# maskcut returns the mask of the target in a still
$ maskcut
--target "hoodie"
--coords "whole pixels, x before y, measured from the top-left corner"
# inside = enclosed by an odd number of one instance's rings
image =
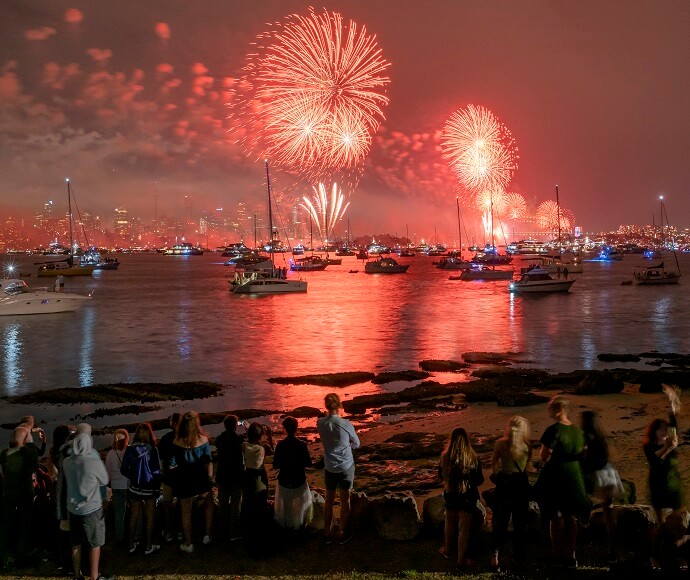
[[[85,433],[78,433],[72,442],[72,454],[64,459],[63,466],[67,490],[67,510],[72,514],[82,516],[95,512],[102,507],[102,497],[100,488],[108,483],[109,478],[105,465],[98,455],[93,452],[91,436]]]

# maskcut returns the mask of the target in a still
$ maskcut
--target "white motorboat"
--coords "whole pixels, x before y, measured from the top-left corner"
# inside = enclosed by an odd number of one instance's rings
[[[87,302],[92,300],[92,296],[54,291],[46,289],[29,289],[24,281],[19,279],[2,279],[0,283],[0,315],[22,315],[49,314],[75,311]]]
[[[268,273],[263,272],[255,272],[251,273],[237,273],[234,285],[231,281],[233,293],[243,294],[266,294],[307,292],[307,282],[300,280],[290,280],[280,277],[276,277]]]
[[[567,275],[574,274],[579,274],[583,273],[583,267],[580,261],[574,258],[572,261],[556,258],[541,256],[529,260],[535,266],[545,270],[550,274]],[[533,269],[531,266],[529,269]]]
[[[523,274],[519,280],[510,283],[508,287],[510,292],[525,293],[539,293],[562,292],[568,292],[570,288],[575,282],[575,280],[556,279],[552,278],[546,270],[539,268],[533,268]]]
[[[408,264],[400,264],[392,258],[387,257],[383,259],[383,257],[376,260],[370,261],[365,264],[365,273],[393,274],[400,273],[406,273],[410,265]]]

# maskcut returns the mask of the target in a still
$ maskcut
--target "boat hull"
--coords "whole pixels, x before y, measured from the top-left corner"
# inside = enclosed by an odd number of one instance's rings
[[[568,292],[576,280],[544,280],[542,281],[538,281],[525,283],[515,282],[508,287],[510,291],[522,294],[529,293],[543,293]]]
[[[652,277],[636,276],[635,281],[636,285],[665,285],[678,284],[680,280],[680,275],[670,276],[656,276]]]
[[[410,265],[383,266],[370,266],[369,264],[365,264],[365,273],[374,274],[399,274],[406,273]]]
[[[262,279],[252,280],[238,285],[233,288],[233,293],[244,294],[272,294],[295,293],[307,292],[307,282],[299,280],[287,280],[276,278],[266,278]]]
[[[459,279],[463,281],[473,281],[477,280],[482,281],[490,281],[513,280],[513,271],[493,270],[484,270],[482,271],[465,271],[460,274]]]
[[[47,314],[51,314],[75,311],[88,302],[92,300],[92,296],[86,296],[77,294],[43,291],[37,291],[23,293],[16,295],[0,298],[0,316],[32,315]]]

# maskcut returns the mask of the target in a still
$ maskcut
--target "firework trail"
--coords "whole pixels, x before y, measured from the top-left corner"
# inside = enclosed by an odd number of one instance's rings
[[[271,158],[276,165],[312,178],[332,174],[339,170],[353,170],[360,164],[370,149],[372,138],[384,118],[383,109],[389,101],[383,90],[390,80],[385,74],[389,64],[383,57],[375,37],[351,20],[346,23],[340,13],[324,11],[320,13],[311,10],[307,16],[294,14],[275,24],[272,29],[258,36],[256,52],[248,55],[245,73],[234,99],[233,112],[244,125],[244,145],[255,155]]]
[[[456,173],[465,187],[473,191],[490,190],[502,190],[507,187],[517,167],[517,149],[514,139],[508,130],[491,111],[483,107],[476,107],[470,104],[464,109],[456,111],[445,124],[442,142],[443,152],[451,167]]]
[[[313,187],[314,192],[313,201],[305,196],[301,205],[307,212],[317,227],[321,238],[324,243],[328,240],[336,225],[343,217],[346,211],[349,206],[349,202],[344,204],[344,197],[336,182],[332,185],[330,199],[324,182],[317,185]]]

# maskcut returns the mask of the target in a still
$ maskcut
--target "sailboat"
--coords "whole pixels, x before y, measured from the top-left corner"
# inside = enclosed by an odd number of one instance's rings
[[[274,244],[270,243],[271,262],[272,266],[270,271],[265,273],[255,272],[248,275],[237,273],[236,283],[232,288],[232,293],[249,294],[275,294],[305,292],[307,291],[307,282],[300,280],[289,280],[284,276],[278,275],[274,262]],[[267,186],[269,227],[271,242],[273,242],[273,229],[272,200],[268,159],[265,163]]]
[[[676,252],[675,245],[672,240],[672,245],[673,253],[676,265],[676,270],[666,270],[663,260],[658,264],[643,268],[634,272],[634,277],[636,285],[662,285],[675,284],[679,283],[681,274]],[[668,217],[666,213],[663,200],[663,196],[660,196],[661,212],[661,248],[664,248],[664,227],[663,220],[665,215],[668,225]]]
[[[290,271],[324,271],[329,264],[328,259],[324,259],[318,255],[314,255],[312,250],[311,255],[303,258],[290,259]],[[313,248],[313,222],[310,215],[310,247]]]
[[[439,269],[450,270],[463,270],[470,267],[470,263],[462,260],[462,245],[461,226],[460,215],[459,200],[456,196],[456,204],[459,240],[459,248],[456,252],[452,252],[449,258],[444,257],[439,261],[436,267]]]
[[[407,242],[405,247],[400,249],[398,253],[400,257],[414,257],[416,254],[410,242],[409,235],[409,228],[406,223],[406,238]]]
[[[335,254],[337,256],[354,256],[356,255],[355,251],[351,249],[351,240],[350,225],[350,221],[348,218],[348,224],[346,240],[341,246],[336,249]]]
[[[73,219],[71,205],[72,194],[70,182],[70,178],[66,178],[68,203],[69,237],[70,244],[68,257],[63,260],[48,262],[39,264],[37,275],[41,277],[74,276],[87,276],[92,274],[95,267],[91,265],[74,265]]]
[[[494,235],[493,210],[493,199],[491,195],[490,200],[491,226],[491,246],[493,253],[489,261],[491,268],[483,263],[477,263],[473,257],[471,266],[462,271],[459,277],[450,277],[450,279],[458,279],[464,281],[471,281],[478,280],[485,281],[512,280],[513,276],[513,270],[495,270],[496,263],[505,263],[498,261],[498,258],[508,258],[513,259],[508,256],[500,256],[496,250]]]

